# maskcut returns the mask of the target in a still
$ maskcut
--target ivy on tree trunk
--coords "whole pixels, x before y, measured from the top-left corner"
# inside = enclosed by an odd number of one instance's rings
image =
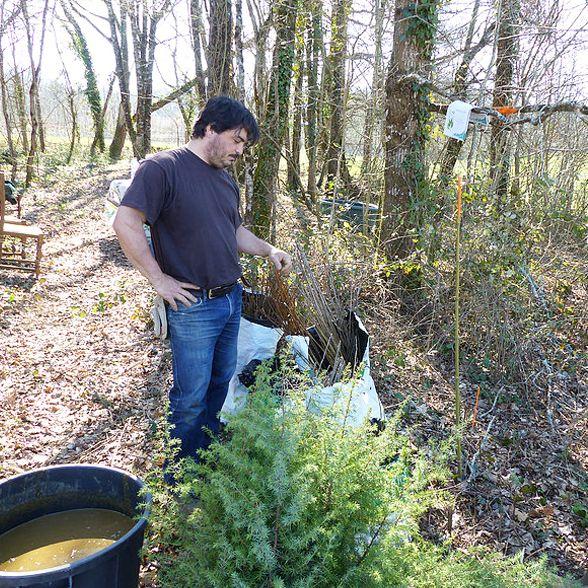
[[[295,52],[294,44],[297,9],[297,0],[278,0],[274,6],[274,23],[276,31],[276,41],[273,55],[272,74],[269,86],[266,117],[262,124],[261,140],[258,149],[258,159],[253,181],[253,190],[252,217],[254,226],[260,238],[268,238],[270,233],[272,214],[275,203],[275,191],[282,148],[284,144],[289,117],[290,89]]]
[[[388,258],[408,256],[412,248],[414,236],[419,230],[421,221],[420,214],[425,197],[424,193],[425,167],[424,151],[428,132],[429,110],[428,88],[414,82],[403,79],[409,73],[425,73],[431,62],[436,29],[439,0],[426,0],[416,3],[411,0],[397,0],[394,21],[393,49],[386,82],[386,113],[384,139],[385,159],[383,211],[384,218],[381,235]]]

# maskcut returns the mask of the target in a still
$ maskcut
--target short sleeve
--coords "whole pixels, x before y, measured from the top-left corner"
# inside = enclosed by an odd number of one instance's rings
[[[125,193],[120,205],[137,209],[143,212],[149,224],[153,225],[161,213],[165,205],[169,194],[168,185],[164,169],[156,162],[147,159],[142,161],[136,172],[131,184]]]

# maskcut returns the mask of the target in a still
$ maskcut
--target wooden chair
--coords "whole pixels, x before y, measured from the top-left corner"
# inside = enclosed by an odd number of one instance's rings
[[[21,219],[13,217],[9,217],[5,215],[5,200],[4,173],[0,170],[0,268],[7,268],[34,272],[38,279],[40,272],[40,264],[42,256],[42,247],[44,236],[42,231],[39,227],[25,224]],[[25,244],[31,240],[36,241],[36,254],[34,259],[27,257]],[[14,247],[7,247],[5,243],[7,237],[12,240],[19,240],[21,244],[20,252]]]

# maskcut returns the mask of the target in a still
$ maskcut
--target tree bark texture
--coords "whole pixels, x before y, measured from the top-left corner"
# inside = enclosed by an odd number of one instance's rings
[[[231,0],[210,0],[210,33],[208,53],[208,97],[233,94],[232,65],[232,52],[233,26]]]
[[[254,96],[256,107],[256,113],[259,120],[265,119],[266,113],[268,89],[268,79],[266,55],[266,49],[271,28],[268,20],[261,23],[255,36],[256,52],[255,56],[254,77]]]
[[[74,17],[69,5],[68,0],[62,0],[61,4],[65,15],[72,28],[67,30],[72,38],[74,50],[84,66],[86,85],[84,92],[90,111],[94,128],[94,137],[91,146],[90,155],[93,156],[97,148],[101,153],[105,150],[104,127],[104,119],[102,115],[102,103],[92,59],[86,39],[79,24]]]
[[[109,83],[107,92],[102,106],[101,115],[101,120],[103,121],[103,125],[106,119],[106,115],[111,97],[113,92],[114,85],[116,77],[115,75],[111,75]],[[98,137],[95,133],[91,146],[90,151],[91,154],[95,154],[97,146]],[[124,119],[123,122],[124,125]]]
[[[110,41],[112,45],[115,59],[115,67],[116,73],[119,83],[119,88],[121,100],[121,107],[127,132],[130,139],[135,157],[138,157],[139,152],[136,133],[133,118],[130,96],[129,65],[129,61],[127,37],[127,15],[126,5],[121,4],[118,16],[115,12],[112,0],[104,0],[107,8],[110,30]],[[118,158],[122,152],[122,148],[119,152],[117,145],[113,150],[114,138],[109,150],[110,158],[119,153]]]
[[[512,106],[515,92],[514,82],[515,70],[519,52],[518,33],[520,17],[520,0],[501,0],[498,6],[498,32],[495,82],[493,96],[493,109]],[[508,192],[510,172],[511,154],[510,140],[511,128],[494,118],[491,127],[490,160],[490,175],[497,200],[500,205],[504,204]]]
[[[234,36],[236,59],[236,78],[237,96],[241,101],[245,101],[245,76],[244,65],[243,42],[243,25],[242,4],[242,0],[235,0],[235,27]]]
[[[39,147],[40,151],[44,153],[46,149],[45,132],[45,127],[44,122],[42,116],[42,112],[39,94],[40,80],[37,76],[37,79],[34,97],[33,96],[38,127]]]
[[[135,156],[140,159],[144,158],[151,150],[151,119],[153,96],[153,70],[155,59],[155,49],[157,44],[156,32],[159,21],[169,9],[172,0],[165,0],[157,9],[153,7],[149,9],[141,0],[134,0],[128,4],[135,62],[135,70],[137,82],[137,105],[135,117],[136,123],[136,151]]]
[[[308,164],[308,192],[314,202],[317,197],[317,179],[318,115],[320,96],[320,86],[318,77],[320,48],[322,44],[322,13],[321,4],[316,0],[311,0],[308,8],[306,37],[307,41],[306,65],[307,82],[306,131],[305,135]]]
[[[339,177],[348,188],[352,182],[348,171],[344,149],[344,137],[346,78],[347,25],[351,6],[350,0],[335,0],[333,7],[331,39],[328,69],[329,140],[326,153],[326,164],[327,180],[336,185]]]
[[[291,146],[288,163],[288,189],[294,193],[299,193],[303,192],[303,187],[300,180],[300,157],[302,134],[302,112],[303,106],[302,101],[304,60],[303,59],[303,48],[300,43],[296,50],[296,61],[297,65],[295,86],[293,99],[292,128]]]
[[[74,155],[76,143],[80,141],[79,132],[77,106],[75,100],[75,93],[71,85],[67,90],[67,104],[71,121],[71,126],[70,145],[67,158],[66,159],[66,164],[70,163]]]
[[[21,6],[25,28],[30,67],[31,69],[31,82],[29,88],[29,114],[31,126],[29,145],[26,162],[25,188],[29,187],[32,181],[34,174],[34,160],[37,153],[38,135],[38,111],[36,105],[36,96],[38,92],[38,86],[37,69],[34,61],[33,50],[33,41],[31,24],[27,8],[26,0],[21,0]]]
[[[202,108],[207,100],[205,78],[202,61],[202,45],[200,39],[203,34],[204,28],[201,15],[202,11],[200,0],[190,0],[191,32],[191,38],[194,55],[196,84],[198,96],[198,105]]]
[[[43,121],[41,105],[39,94],[40,82],[41,65],[44,52],[44,45],[49,5],[49,0],[45,0],[45,2],[41,17],[39,50],[39,54],[37,62],[35,66],[36,88],[34,96],[34,100],[38,126],[39,147],[41,152],[45,152],[46,147],[44,121]]]
[[[252,213],[253,223],[259,237],[268,239],[270,232],[272,215],[275,204],[275,190],[281,156],[281,150],[284,144],[289,117],[290,88],[295,50],[294,46],[297,5],[296,0],[277,0],[274,6],[274,24],[276,31],[276,41],[273,54],[272,73],[269,87],[266,117],[262,125],[262,132],[258,152],[258,159],[253,180],[253,194]]]
[[[417,83],[403,81],[403,76],[412,73],[426,74],[427,67],[431,63],[433,40],[435,32],[437,4],[416,5],[410,0],[397,0],[394,17],[393,49],[386,80],[386,113],[384,139],[385,161],[383,210],[384,218],[381,236],[388,258],[408,256],[412,247],[411,231],[418,230],[419,221],[415,214],[424,175],[424,152],[428,114],[428,89]]]
[[[114,133],[109,148],[109,156],[112,161],[116,161],[121,158],[127,134],[127,127],[125,119],[125,110],[121,100],[118,110],[117,120]]]

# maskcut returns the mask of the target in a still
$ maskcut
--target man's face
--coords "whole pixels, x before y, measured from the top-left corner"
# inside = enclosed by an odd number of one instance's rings
[[[231,165],[242,155],[247,142],[247,132],[244,128],[231,129],[218,133],[208,127],[206,131],[207,147],[207,155],[208,163],[214,167],[221,169],[227,168]]]

